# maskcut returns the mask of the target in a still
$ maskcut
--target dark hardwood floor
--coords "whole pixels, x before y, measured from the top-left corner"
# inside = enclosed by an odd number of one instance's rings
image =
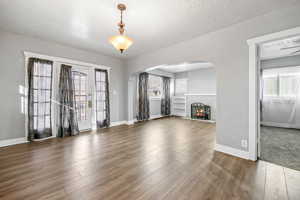
[[[111,200],[120,199],[151,199],[155,200],[162,199],[222,199],[226,200],[239,199],[282,199],[300,200],[300,173],[296,171],[262,161],[254,162],[241,159],[214,151],[215,135],[215,125],[176,118],[166,118],[137,124],[132,126],[119,126],[95,132],[82,134],[80,136],[49,140],[0,148],[0,199],[31,199],[107,199]]]

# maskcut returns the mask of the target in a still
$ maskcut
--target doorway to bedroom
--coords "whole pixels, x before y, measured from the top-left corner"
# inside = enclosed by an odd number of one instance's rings
[[[270,42],[260,45],[260,52],[260,122],[259,158],[264,160],[290,168],[300,170],[300,36],[298,36]]]

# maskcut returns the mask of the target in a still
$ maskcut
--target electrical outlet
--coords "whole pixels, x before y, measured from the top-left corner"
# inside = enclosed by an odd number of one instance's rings
[[[243,148],[247,148],[248,146],[248,141],[246,140],[241,140],[241,145]]]

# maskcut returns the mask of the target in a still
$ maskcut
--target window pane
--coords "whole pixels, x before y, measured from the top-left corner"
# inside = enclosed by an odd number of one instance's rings
[[[52,68],[51,65],[46,65],[45,68],[45,75],[50,76],[51,76],[52,72]]]
[[[96,72],[96,81],[100,81],[100,72]]]
[[[292,76],[291,75],[287,76],[280,76],[280,96],[288,96],[292,97],[297,95],[298,84],[297,77],[298,79],[300,78],[296,76]]]
[[[101,72],[101,76],[100,80],[104,82],[105,81],[106,81],[105,73],[103,72]]]
[[[34,90],[33,92],[33,96],[34,102],[37,102],[38,100],[38,90]]]
[[[34,121],[33,125],[34,127],[32,128],[37,129],[37,120],[38,122],[37,117],[36,115],[34,118],[33,116],[33,121]]]
[[[96,90],[99,91],[100,91],[101,87],[101,82],[96,82]]]
[[[102,92],[100,93],[101,97],[101,100],[104,101],[105,101],[106,96],[105,93],[106,92]]]
[[[38,116],[37,120],[38,118],[37,129],[40,130],[44,129],[45,122],[44,118],[45,120],[44,116]]]
[[[97,102],[97,111],[103,111],[104,109],[104,103],[102,101],[98,101],[100,102]]]
[[[45,128],[50,128],[50,124],[51,126],[50,121],[50,116],[46,116],[45,119]]]
[[[263,92],[264,96],[277,96],[278,92],[278,82],[277,77],[265,77],[263,80]]]
[[[44,89],[51,89],[51,78],[47,77],[44,77],[44,80],[45,82],[43,86],[44,86]]]
[[[51,101],[51,91],[50,90],[46,90],[45,93],[45,100],[48,101],[46,102]]]
[[[34,115],[38,115],[38,103],[34,103]]]
[[[45,114],[48,115],[50,114],[50,103],[46,103],[45,106]]]
[[[39,87],[39,79],[36,77],[34,77],[33,80],[33,87],[34,89],[38,89]]]
[[[41,116],[45,115],[46,104],[44,103],[40,103],[38,104],[39,106],[38,111],[38,115]]]
[[[97,119],[99,120],[103,120],[104,119],[103,116],[103,112],[98,111],[97,114]]]
[[[105,82],[100,82],[100,91],[105,91]]]

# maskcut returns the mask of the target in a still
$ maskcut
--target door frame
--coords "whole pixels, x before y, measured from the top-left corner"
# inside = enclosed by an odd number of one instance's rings
[[[58,85],[60,64],[73,65],[94,71],[96,69],[100,69],[107,70],[108,72],[108,81],[110,86],[110,73],[111,67],[85,62],[80,61],[61,57],[52,56],[36,53],[28,51],[23,51],[25,60],[24,65],[25,69],[24,80],[25,96],[24,94],[25,100],[28,96],[28,82],[27,71],[28,61],[31,57],[49,60],[53,62],[53,75],[52,73],[53,78],[52,81],[57,83],[51,85],[59,86]],[[96,120],[95,111],[95,97],[96,99],[95,90],[95,84],[91,84],[93,85],[92,91],[92,99],[93,103],[92,110],[92,129],[95,130],[96,128],[96,122],[93,122]],[[25,119],[25,137],[27,141],[28,139],[28,130],[27,123],[28,125],[27,100],[23,101],[23,103]],[[50,137],[42,139],[41,140],[52,138],[57,136],[57,131],[55,125],[56,125],[55,120],[56,117],[53,111],[52,118],[52,125],[53,135]],[[53,95],[56,89],[57,91],[57,86],[53,89],[52,87],[52,93]],[[52,95],[53,99],[57,97]],[[52,108],[54,108],[53,105],[54,104],[52,101]],[[109,91],[110,93],[110,88]]]
[[[296,36],[300,34],[300,27],[296,27],[294,28],[278,32],[257,37],[247,40],[249,48],[249,106],[249,137],[249,159],[255,161],[258,157],[258,142],[260,134],[260,114],[259,93],[260,89],[259,87],[260,61],[259,46],[264,43],[291,37]]]

